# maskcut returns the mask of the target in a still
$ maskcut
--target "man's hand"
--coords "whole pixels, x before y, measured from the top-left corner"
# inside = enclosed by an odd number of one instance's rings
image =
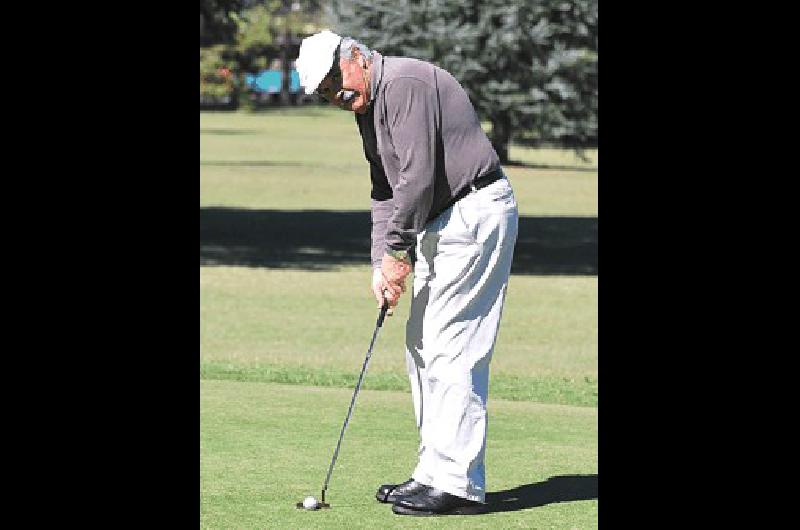
[[[382,308],[384,301],[384,297],[388,298],[388,290],[385,290],[385,283],[383,277],[382,270],[378,268],[373,269],[372,288],[373,293],[378,303],[378,309]],[[393,312],[391,305],[387,312],[387,316],[391,316]]]
[[[399,260],[387,254],[383,256],[382,264],[380,269],[374,269],[372,285],[373,292],[378,302],[378,307],[382,306],[384,297],[390,305],[387,315],[391,315],[395,306],[396,306],[402,293],[405,292],[405,279],[411,271],[411,265],[409,260]]]
[[[382,259],[381,270],[383,282],[384,295],[388,302],[391,308],[396,306],[402,293],[405,292],[405,279],[411,271],[411,265],[408,259],[398,259],[388,254],[384,254]]]

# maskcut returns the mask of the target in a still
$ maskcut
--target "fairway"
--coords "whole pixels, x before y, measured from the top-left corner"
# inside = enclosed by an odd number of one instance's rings
[[[274,270],[231,267],[210,267],[201,269],[201,360],[205,377],[281,382],[294,379],[301,382],[320,384],[332,378],[354,384],[374,326],[377,310],[366,286],[371,270],[367,267],[346,267],[333,271]],[[511,277],[504,317],[492,364],[492,396],[510,399],[526,399],[549,403],[597,405],[597,277],[542,277],[524,275]],[[388,318],[376,343],[365,387],[408,391],[404,352],[404,335],[409,306],[408,300],[402,300],[395,316]]]
[[[332,109],[311,106],[292,110],[277,110],[261,113],[200,113],[200,207],[221,206],[251,209],[307,210],[368,210],[370,185],[368,167],[353,114]],[[597,216],[597,150],[588,151],[589,162],[584,162],[570,150],[523,148],[512,145],[509,157],[526,165],[505,167],[517,195],[520,215],[553,216]]]
[[[380,483],[406,480],[415,463],[418,440],[405,366],[404,337],[410,299],[406,296],[381,330],[331,481],[327,499],[334,508],[316,513],[297,510],[294,505],[308,495],[319,495],[379,311],[370,290],[369,171],[353,115],[312,105],[264,112],[200,112],[200,355],[201,528],[597,528],[598,306],[597,245],[598,152],[590,149],[583,160],[570,150],[511,147],[509,156],[519,163],[505,166],[520,210],[520,228],[503,316],[491,366],[487,444],[487,515],[435,518],[401,518],[373,499]]]
[[[201,528],[283,528],[302,529],[329,528],[597,528],[597,408],[488,400],[489,440],[487,447],[487,513],[476,516],[452,516],[433,518],[413,518],[394,515],[389,505],[376,502],[373,493],[382,482],[403,481],[415,462],[417,441],[413,413],[407,395],[395,392],[362,390],[330,481],[326,498],[333,508],[312,513],[294,508],[306,495],[319,495],[352,393],[349,389],[222,381],[201,381]]]

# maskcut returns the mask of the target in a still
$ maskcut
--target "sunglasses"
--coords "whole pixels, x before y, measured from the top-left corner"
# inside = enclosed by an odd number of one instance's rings
[[[321,98],[327,102],[332,103],[337,94],[341,93],[340,98],[343,102],[347,102],[354,98],[358,93],[357,91],[347,90],[343,90],[343,78],[339,63],[339,51],[337,47],[335,52],[333,64],[330,70],[322,82],[324,83],[327,78],[331,81],[326,87],[315,91]]]
[[[331,72],[326,77],[326,79],[330,79],[331,83],[326,85],[324,88],[319,88],[316,92],[322,99],[328,102],[332,102],[336,95],[342,88],[342,76],[340,71],[335,73]]]

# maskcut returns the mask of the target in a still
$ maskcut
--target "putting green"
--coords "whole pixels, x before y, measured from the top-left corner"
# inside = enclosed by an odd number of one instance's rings
[[[490,398],[486,465],[489,513],[477,516],[453,516],[433,518],[413,518],[394,515],[389,506],[375,502],[373,495],[379,483],[405,480],[414,466],[418,441],[409,393],[361,390],[325,497],[332,509],[309,512],[294,507],[307,495],[319,495],[352,394],[352,388],[325,388],[265,383],[201,380],[201,528],[379,528],[389,526],[403,528],[570,528],[597,528],[597,408],[504,401]]]

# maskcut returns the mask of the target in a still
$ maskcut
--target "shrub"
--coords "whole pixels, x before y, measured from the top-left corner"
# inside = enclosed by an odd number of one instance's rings
[[[238,83],[233,69],[229,66],[230,62],[226,60],[226,46],[218,45],[200,49],[200,105],[207,107],[223,107],[236,108],[238,104]]]

